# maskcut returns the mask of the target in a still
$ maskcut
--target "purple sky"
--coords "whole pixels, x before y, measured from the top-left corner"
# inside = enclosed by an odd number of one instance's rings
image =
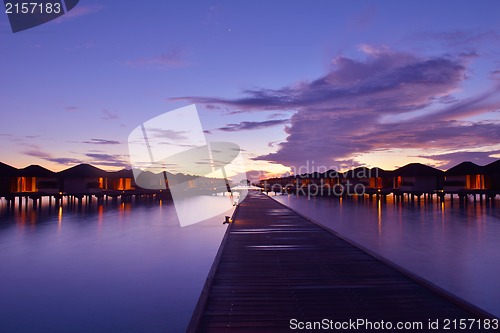
[[[306,165],[346,168],[356,165],[379,166],[389,170],[410,162],[421,162],[445,169],[465,160],[485,165],[500,156],[500,2],[496,1],[428,1],[345,1],[205,2],[189,3],[159,1],[135,2],[109,0],[104,2],[82,0],[73,11],[57,20],[29,30],[12,34],[5,14],[0,14],[0,43],[2,47],[0,67],[0,137],[1,161],[19,167],[38,163],[58,171],[83,161],[109,169],[119,169],[128,166],[127,137],[132,130],[144,121],[176,108],[196,103],[209,139],[236,142],[245,150],[249,169],[280,173]]]

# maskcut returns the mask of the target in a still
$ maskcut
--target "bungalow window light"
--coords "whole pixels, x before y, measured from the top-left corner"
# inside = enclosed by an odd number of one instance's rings
[[[18,177],[17,180],[17,184],[16,188],[17,192],[35,192],[38,190],[36,184],[36,177]]]
[[[107,187],[107,178],[99,177],[98,180],[98,188],[101,189],[106,189]]]
[[[483,189],[485,188],[484,179],[484,175],[467,175],[466,178],[466,188],[471,189]]]
[[[131,179],[129,178],[120,178],[114,181],[114,188],[117,190],[128,190],[132,189],[131,183]]]

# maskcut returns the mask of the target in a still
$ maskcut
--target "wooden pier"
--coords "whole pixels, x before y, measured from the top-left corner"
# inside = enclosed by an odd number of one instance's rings
[[[422,323],[422,329],[398,330],[402,332],[445,332],[442,326],[445,319],[492,318],[488,314],[423,281],[418,280],[383,262],[261,193],[251,192],[238,207],[225,235],[189,325],[187,332],[285,332],[296,331],[311,332],[312,330],[291,330],[290,320],[295,319],[299,322],[317,322],[325,319],[340,322],[361,319],[376,322],[390,322],[395,325],[399,322]],[[429,321],[440,320],[441,329],[428,329]],[[352,332],[372,332],[368,329],[359,329]],[[351,330],[333,330],[340,332],[346,332]]]

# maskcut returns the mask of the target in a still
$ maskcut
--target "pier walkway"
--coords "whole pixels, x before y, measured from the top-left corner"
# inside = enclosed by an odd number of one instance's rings
[[[275,332],[310,331],[289,328],[291,319],[304,323],[326,319],[341,322],[360,319],[375,322],[390,322],[395,326],[398,322],[421,323],[423,327],[406,330],[378,330],[389,332],[451,332],[443,329],[445,319],[461,318],[465,319],[480,318],[488,315],[469,305],[430,288],[384,263],[263,194],[251,191],[248,196],[238,207],[224,238],[189,326],[187,332]],[[428,329],[429,321],[439,320],[440,330]],[[369,329],[347,330],[332,330],[339,332],[375,332]]]

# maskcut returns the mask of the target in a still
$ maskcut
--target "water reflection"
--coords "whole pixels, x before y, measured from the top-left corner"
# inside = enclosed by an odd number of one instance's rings
[[[378,198],[377,201],[377,213],[378,229],[378,233],[379,237],[381,236],[382,232],[382,207],[381,198]]]
[[[59,207],[58,212],[58,232],[61,232],[62,226],[63,211],[62,207]]]
[[[184,332],[226,228],[222,223],[224,216],[219,216],[199,224],[183,228],[179,226],[172,202],[164,201],[160,206],[158,202],[142,205],[134,205],[130,203],[84,206],[79,210],[67,201],[60,207],[48,209],[48,205],[36,210],[30,209],[0,210],[0,275],[2,319],[0,323],[0,332],[18,333],[25,332],[73,332],[77,333],[98,332],[107,333],[131,331],[136,332]],[[232,215],[230,211],[222,215]],[[192,205],[193,209],[201,207]]]
[[[499,316],[500,312],[500,291],[497,287],[500,276],[499,256],[500,250],[500,227],[499,208],[500,202],[496,201],[495,206],[471,202],[466,205],[453,204],[448,200],[442,203],[438,201],[416,203],[412,205],[407,202],[393,202],[391,196],[387,198],[387,202],[378,200],[374,202],[367,200],[362,201],[348,199],[326,198],[317,198],[313,201],[291,195],[292,196],[279,196],[275,199],[328,227],[347,238],[390,260],[453,293]]]

